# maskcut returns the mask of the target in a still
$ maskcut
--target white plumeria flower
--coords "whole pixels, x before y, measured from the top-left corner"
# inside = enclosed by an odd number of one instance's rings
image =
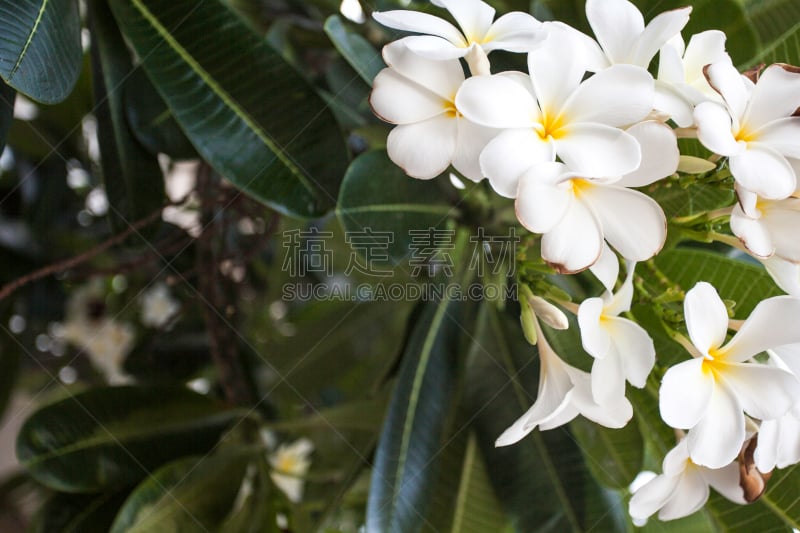
[[[141,319],[143,324],[150,327],[159,328],[166,326],[179,311],[180,307],[179,302],[172,297],[168,287],[162,283],[158,283],[144,293],[141,298]]]
[[[661,249],[666,238],[666,218],[659,204],[643,193],[626,187],[628,181],[618,178],[588,178],[571,170],[562,163],[543,163],[531,169],[520,178],[516,207],[516,214],[522,225],[534,233],[543,233],[541,253],[544,259],[561,273],[575,273],[592,266],[600,257],[606,241],[625,258],[634,261],[641,261],[651,258]]]
[[[657,16],[645,26],[643,16],[636,6],[627,0],[586,0],[586,15],[592,29],[610,64],[631,64],[647,68],[660,48],[683,29],[688,22],[692,8],[690,7],[664,12]]]
[[[708,66],[705,71],[709,82],[721,95],[726,105],[710,102],[700,103],[694,111],[698,137],[704,146],[715,153],[729,158],[730,170],[737,183],[761,197],[769,199],[783,199],[791,195],[797,188],[796,172],[787,158],[800,158],[800,117],[791,117],[800,106],[800,72],[797,68],[778,64],[768,67],[761,75],[756,85],[742,75],[729,63],[720,62]]]
[[[621,176],[637,169],[642,161],[640,146],[634,137],[618,128],[641,121],[651,111],[654,97],[654,82],[649,73],[640,67],[620,65],[609,68],[583,81],[587,66],[576,40],[566,32],[551,33],[546,42],[528,56],[529,76],[516,72],[470,78],[463,84],[456,97],[457,108],[470,120],[487,127],[507,129],[487,145],[480,157],[481,168],[493,187],[501,196],[516,198],[520,176],[537,164],[559,158],[575,172],[593,176]]]
[[[688,127],[694,124],[693,111],[695,106],[704,101],[714,101],[722,103],[721,97],[709,84],[703,72],[705,66],[713,63],[722,62],[732,63],[725,48],[726,36],[722,31],[710,30],[692,36],[687,46],[681,36],[677,35],[661,48],[659,58],[659,67],[657,79],[656,108],[665,112],[681,127]]]
[[[527,13],[511,12],[494,21],[495,9],[480,0],[433,0],[434,5],[446,8],[453,16],[461,29],[438,17],[414,11],[400,10],[372,13],[375,20],[387,27],[426,35],[408,37],[402,40],[409,49],[422,56],[435,60],[466,58],[473,75],[490,74],[487,56],[492,50],[505,50],[513,52],[528,52],[545,37],[540,31],[541,23]]]
[[[532,321],[537,333],[540,364],[539,386],[536,400],[526,413],[522,416],[496,440],[495,446],[504,446],[516,443],[527,435],[537,427],[541,430],[554,429],[567,423],[579,415],[583,416],[601,425],[612,428],[623,428],[631,418],[633,413],[631,404],[624,396],[612,399],[609,403],[601,405],[594,401],[592,396],[590,375],[564,362],[554,351],[547,341],[536,318]]]
[[[800,263],[800,240],[797,235],[797,229],[800,225],[800,198],[792,197],[779,200],[760,199],[755,194],[737,186],[739,201],[731,213],[730,225],[733,232],[753,255],[766,259],[774,255],[794,263]]]
[[[290,444],[281,444],[268,458],[273,470],[270,474],[272,480],[279,489],[284,492],[291,502],[297,503],[302,500],[306,475],[311,465],[310,455],[314,450],[314,444],[307,438],[302,438]]]
[[[774,255],[772,257],[760,260],[773,280],[779,288],[791,296],[800,297],[800,264],[791,262]]]
[[[384,47],[383,56],[388,68],[382,70],[375,78],[370,103],[375,114],[387,122],[399,125],[390,132],[387,141],[388,156],[410,176],[421,179],[431,179],[441,174],[451,165],[470,180],[479,181],[482,177],[477,156],[497,131],[477,125],[464,118],[454,103],[455,95],[465,79],[462,67],[457,60],[435,61],[418,56],[412,52],[399,40]]]
[[[643,388],[655,362],[655,350],[653,342],[648,334],[641,326],[630,320],[618,316],[622,313],[630,310],[633,294],[634,263],[629,263],[627,275],[619,291],[613,294],[609,289],[599,298],[590,298],[581,303],[577,315],[583,347],[595,359],[591,373],[593,397],[597,403],[604,404],[621,395],[625,396],[625,380],[638,388]]]
[[[695,464],[690,458],[687,439],[683,438],[665,457],[662,464],[663,473],[655,477],[635,491],[629,503],[629,513],[636,521],[644,521],[658,511],[659,520],[673,520],[687,516],[699,510],[708,500],[710,486],[734,503],[746,504],[743,491],[739,484],[740,478],[739,462],[732,462],[718,469],[711,469]]]
[[[754,458],[756,466],[760,472],[766,473],[776,468],[785,468],[800,462],[800,398],[793,408],[781,418],[774,420],[765,420],[761,422],[758,432],[758,442],[754,454]],[[768,364],[792,372],[796,377],[800,375],[800,344],[793,344],[768,350],[770,357]]]
[[[745,414],[760,420],[778,419],[789,411],[800,394],[800,382],[789,372],[754,362],[745,362],[762,352],[773,347],[800,342],[800,330],[796,326],[800,317],[800,299],[787,296],[774,297],[760,302],[732,339],[723,346],[728,328],[727,309],[712,285],[700,281],[687,293],[684,303],[685,322],[695,351],[693,359],[671,367],[664,376],[660,391],[660,410],[663,420],[674,428],[691,429],[687,437],[690,456],[695,463],[712,468],[722,468],[737,456],[745,439]]]

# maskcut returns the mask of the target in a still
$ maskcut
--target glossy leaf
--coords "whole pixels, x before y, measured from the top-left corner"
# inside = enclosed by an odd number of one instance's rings
[[[759,65],[763,63],[767,65],[774,63],[787,63],[793,65],[800,65],[800,22],[797,22],[782,35],[776,39],[770,44],[760,53],[751,60],[746,66],[750,67]]]
[[[140,69],[135,69],[131,74],[124,88],[123,100],[128,122],[135,138],[152,154],[164,153],[174,159],[190,159],[197,158],[197,152],[175,120],[173,115],[144,72]]]
[[[108,531],[112,524],[116,515],[126,496],[124,493],[106,493],[99,495],[81,495],[55,494],[36,512],[36,518],[29,533],[75,533]]]
[[[130,485],[147,476],[151,470],[176,457],[209,450],[237,413],[224,410],[211,399],[183,388],[165,387],[116,387],[112,388],[95,388],[43,407],[26,420],[17,439],[17,455],[20,462],[36,480],[51,488],[65,492],[96,492]]]
[[[457,341],[460,335],[455,308],[447,299],[439,302],[427,304],[414,326],[402,360],[395,388],[376,451],[367,508],[367,530],[371,532],[396,532],[417,531],[425,522],[424,517],[436,476],[439,452],[454,385],[454,366],[458,348]]]
[[[81,70],[82,51],[81,46],[81,24],[77,0],[0,0],[0,35],[4,36],[0,42],[0,74],[6,82],[20,92],[39,102],[51,104],[64,100],[72,90]]]
[[[202,157],[239,189],[283,213],[308,217],[320,215],[333,206],[347,162],[347,150],[339,129],[330,111],[303,78],[219,0],[209,0],[199,3],[193,0],[111,0],[110,4],[120,26],[139,56],[147,74]]]
[[[431,510],[422,531],[433,532],[483,533],[488,531],[497,532],[502,531],[509,521],[496,497],[487,472],[487,467],[482,456],[474,433],[463,430],[450,441],[442,453],[440,474],[437,486],[434,490]]]
[[[383,248],[394,261],[398,262],[410,255],[412,248],[412,236],[409,232],[413,230],[443,229],[457,211],[448,204],[436,181],[424,181],[410,178],[391,162],[384,151],[373,151],[360,156],[350,166],[343,182],[337,210],[338,217],[345,230],[351,232],[386,232],[393,239],[390,243],[378,236],[374,237],[377,244],[387,244],[389,249]]]
[[[12,87],[4,83],[0,82],[0,154],[6,145],[6,138],[13,119],[13,114],[16,92]]]
[[[251,456],[244,454],[226,453],[207,457],[188,457],[170,463],[157,470],[150,477],[135,488],[120,510],[111,528],[110,533],[147,533],[155,531],[197,532],[216,531],[231,510],[242,483]]]
[[[123,93],[130,84],[134,67],[128,50],[105,0],[93,0],[89,3],[91,27],[94,44],[92,48],[94,93],[96,102],[95,115],[97,119],[98,139],[102,161],[103,179],[110,207],[109,218],[115,231],[124,231],[132,223],[145,217],[161,207],[166,201],[161,170],[155,155],[147,151],[133,136],[126,117]]]
[[[347,61],[365,82],[371,86],[375,77],[385,65],[379,52],[362,36],[348,29],[338,15],[332,15],[326,21],[324,27],[326,33],[338,51]]]
[[[644,449],[642,436],[636,424],[630,423],[622,429],[609,429],[583,418],[579,417],[569,425],[586,459],[586,464],[598,482],[607,487],[617,489],[626,489],[642,469]]]
[[[800,20],[800,4],[795,0],[748,0],[745,5],[745,9],[758,35],[763,47],[768,48],[786,36],[792,29],[797,27]]]

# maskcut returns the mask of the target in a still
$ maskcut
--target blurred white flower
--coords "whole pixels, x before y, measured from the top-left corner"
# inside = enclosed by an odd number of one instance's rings
[[[665,457],[662,464],[663,473],[653,478],[635,491],[629,503],[629,513],[636,521],[644,521],[657,511],[659,520],[671,520],[688,516],[701,508],[706,502],[709,496],[709,485],[729,500],[741,504],[746,503],[742,489],[739,485],[740,478],[739,463],[733,462],[719,469],[711,469],[692,463],[685,437]]]
[[[797,230],[800,225],[800,198],[792,197],[779,200],[762,199],[741,187],[737,187],[739,202],[734,206],[730,220],[730,228],[751,253],[761,259],[766,259],[774,255],[791,263],[800,263],[800,240],[797,235]]]
[[[759,303],[732,339],[723,346],[728,329],[728,315],[725,305],[714,288],[709,283],[701,282],[687,292],[684,303],[685,322],[695,351],[694,358],[671,367],[664,376],[660,391],[660,410],[663,420],[671,427],[690,430],[686,440],[692,462],[711,468],[720,468],[731,462],[738,454],[745,440],[745,414],[759,420],[779,419],[792,408],[800,394],[800,383],[794,375],[787,371],[755,362],[745,362],[767,349],[800,342],[800,330],[796,327],[800,319],[800,299],[784,296],[770,298]]]
[[[158,283],[150,288],[141,295],[141,320],[143,325],[156,328],[161,328],[167,325],[180,310],[180,305],[178,301],[173,298],[168,287],[162,283]]]
[[[314,451],[314,444],[307,438],[302,438],[290,444],[281,444],[269,457],[269,461],[272,468],[271,477],[276,486],[285,493],[289,500],[296,503],[302,500],[306,475],[311,464],[310,454]]]
[[[497,134],[497,130],[477,125],[467,120],[456,106],[455,97],[465,78],[461,65],[457,60],[435,61],[415,55],[399,40],[384,47],[383,56],[389,68],[384,69],[375,77],[370,103],[376,115],[388,122],[397,125],[390,133],[387,140],[387,149],[390,159],[412,177],[423,179],[431,179],[441,174],[451,165],[464,176],[476,182],[483,178],[477,159],[486,143]]]
[[[397,10],[372,13],[375,20],[387,27],[426,35],[407,37],[402,41],[416,54],[435,60],[466,58],[473,75],[489,74],[488,54],[494,50],[505,50],[515,52],[528,52],[545,37],[540,31],[541,23],[529,14],[521,12],[511,12],[494,21],[495,9],[481,0],[433,0],[434,5],[446,8],[459,24],[460,29],[441,18],[424,13],[405,10]]]
[[[797,188],[796,172],[787,158],[800,158],[800,118],[792,116],[800,106],[800,69],[786,65],[776,64],[768,67],[760,76],[756,85],[727,62],[717,62],[706,67],[705,74],[711,86],[721,94],[725,105],[713,102],[701,102],[694,111],[698,138],[706,148],[729,159],[731,173],[738,184],[761,197],[775,200],[789,197]]]

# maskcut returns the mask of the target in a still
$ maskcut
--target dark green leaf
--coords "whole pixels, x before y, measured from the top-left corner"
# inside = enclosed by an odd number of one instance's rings
[[[171,112],[146,75],[141,69],[135,69],[125,83],[123,97],[126,116],[135,137],[152,154],[164,153],[174,159],[190,159],[197,158],[197,153],[194,147],[180,128]]]
[[[276,518],[276,510],[272,496],[273,486],[266,461],[262,460],[257,462],[257,468],[248,469],[247,478],[252,484],[252,489],[226,518],[224,522],[219,529],[221,533],[271,533],[279,531]]]
[[[617,489],[626,489],[642,469],[644,450],[644,446],[642,436],[636,424],[630,423],[622,429],[609,429],[580,417],[570,424],[570,428],[586,458],[587,465],[596,480],[606,487]]]
[[[447,202],[435,181],[416,180],[405,175],[402,170],[391,162],[384,151],[373,151],[360,156],[350,166],[343,182],[337,212],[338,218],[346,231],[361,232],[368,230],[375,232],[385,232],[394,238],[388,248],[389,258],[399,261],[408,256],[412,246],[411,230],[426,230],[430,228],[444,228],[456,211]],[[383,242],[376,236],[376,243]]]
[[[0,74],[6,82],[20,92],[38,101],[49,104],[58,102],[66,98],[72,90],[81,70],[82,51],[81,46],[81,25],[77,0],[0,0],[0,35],[4,36],[0,42]]]
[[[108,493],[99,495],[79,495],[57,494],[50,498],[36,514],[36,519],[29,533],[79,533],[108,531],[112,524],[116,515],[126,496],[124,493]]]
[[[110,4],[123,31],[136,50],[149,77],[200,154],[238,188],[284,213],[300,216],[318,216],[334,205],[348,158],[345,143],[331,112],[303,78],[231,11],[217,0],[111,0]]]
[[[430,512],[422,531],[470,533],[499,532],[507,525],[508,519],[495,495],[474,433],[464,431],[450,442],[442,453],[440,474],[433,496]]]
[[[214,445],[222,432],[237,414],[223,409],[210,399],[184,388],[164,387],[118,387],[114,388],[95,388],[41,408],[27,420],[20,431],[17,442],[17,456],[23,466],[40,482],[51,488],[65,492],[92,492],[130,485],[147,476],[153,468],[182,455],[205,452]]]
[[[0,152],[1,154],[5,146],[7,135],[13,119],[14,104],[16,96],[16,91],[11,87],[4,83],[0,83]]]
[[[800,4],[795,0],[748,0],[745,5],[745,9],[759,37],[761,43],[764,48],[769,48],[786,36],[800,21]],[[785,59],[781,61],[789,61]]]
[[[778,38],[750,61],[746,66],[756,66],[763,63],[768,65],[774,63],[786,63],[794,65],[800,65],[800,22],[796,22],[788,31]]]
[[[362,36],[349,30],[338,15],[332,15],[326,20],[324,29],[334,45],[339,52],[367,84],[371,85],[375,77],[385,65],[379,52]]]
[[[458,348],[457,341],[460,335],[454,306],[447,300],[436,303],[428,303],[414,327],[404,354],[396,385],[376,452],[367,510],[367,530],[391,533],[417,531],[424,523],[424,517],[436,475],[437,457],[442,447],[442,437],[454,386],[454,366]]]
[[[155,531],[172,532],[201,532],[216,531],[231,510],[242,483],[250,457],[242,453],[228,453],[202,458],[194,457],[184,458],[165,465],[134,489],[120,510],[110,533],[150,533]]]
[[[147,216],[163,205],[165,201],[164,185],[161,170],[155,155],[147,151],[133,136],[127,121],[122,94],[129,85],[134,67],[128,50],[105,0],[92,0],[89,4],[93,40],[92,54],[94,75],[93,79],[96,104],[95,113],[98,123],[98,138],[102,160],[103,179],[110,206],[109,215],[112,226],[118,232],[128,228],[130,224]]]

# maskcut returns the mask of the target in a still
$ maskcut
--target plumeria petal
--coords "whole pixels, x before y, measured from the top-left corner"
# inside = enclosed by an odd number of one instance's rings
[[[658,516],[660,520],[673,520],[687,516],[699,510],[706,502],[709,496],[709,488],[707,484],[700,473],[697,468],[688,467],[684,473],[679,477],[679,481],[670,499],[660,510]]]
[[[729,62],[721,61],[708,65],[705,69],[705,74],[709,84],[721,95],[729,108],[733,117],[739,123],[744,115],[749,97],[749,93],[745,80],[736,69]]]
[[[710,350],[721,346],[725,339],[728,327],[728,318],[727,309],[713,286],[705,282],[700,282],[687,292],[684,303],[685,322],[692,342],[703,355],[708,354]]]
[[[707,65],[718,62],[730,62],[730,58],[725,50],[726,36],[724,32],[717,30],[709,30],[693,35],[690,39],[683,56],[684,73],[685,81],[696,87],[700,86],[709,87],[703,73],[703,68]]]
[[[661,249],[666,239],[667,227],[665,215],[657,202],[640,192],[612,185],[592,187],[583,193],[584,200],[589,204],[599,220],[606,240],[624,258],[635,261],[643,261],[651,258]]]
[[[455,153],[457,138],[457,121],[453,118],[444,115],[421,122],[398,126],[391,131],[387,140],[387,151],[391,160],[400,167],[410,176],[421,179],[430,179],[439,175],[447,169]]]
[[[431,91],[447,101],[452,101],[455,95],[465,78],[460,62],[456,61],[437,61],[421,57],[410,50],[407,44],[411,38],[405,38],[386,45],[383,49],[382,53],[384,60],[391,70]]]
[[[479,160],[479,155],[489,142],[492,139],[498,134],[499,130],[492,129],[477,125],[462,117],[457,119],[458,128],[457,137],[457,144],[452,163],[453,167],[470,180],[475,181],[480,181],[483,177]]]
[[[587,69],[584,57],[580,52],[579,44],[574,35],[566,32],[558,32],[550,34],[545,42],[528,55],[528,68],[537,100],[542,106],[544,112],[552,114],[560,110],[566,98],[576,90],[581,82]]]
[[[660,400],[660,412],[663,420],[672,427],[685,429],[694,427],[704,416],[708,408],[714,387],[714,379],[706,375],[702,368],[702,359],[698,358],[680,363],[668,369],[663,378],[659,394]]]
[[[596,74],[578,86],[564,105],[563,111],[573,122],[596,122],[612,126],[623,126],[640,121],[652,110],[654,99],[654,79],[645,69],[631,65],[615,65]]]
[[[800,420],[792,413],[788,413],[779,419],[762,421],[758,434],[758,444],[753,457],[760,472],[769,472],[775,468],[785,468],[800,462]]]
[[[586,0],[586,15],[595,36],[612,63],[626,63],[636,45],[636,41],[645,29],[643,17],[637,8],[626,0]]]
[[[732,156],[742,153],[745,149],[745,145],[736,141],[732,132],[732,124],[730,115],[723,106],[715,102],[704,102],[695,107],[694,118],[697,125],[697,132],[698,138],[704,146],[713,152],[721,155]]]
[[[770,199],[784,199],[794,192],[797,186],[797,180],[794,170],[785,158],[773,148],[763,143],[752,142],[748,144],[748,149],[730,159],[730,167],[736,181],[746,188],[762,197]]]
[[[680,161],[680,153],[678,148],[677,139],[672,129],[664,124],[656,121],[644,121],[625,130],[636,139],[641,146],[642,161],[638,169],[622,177],[615,185],[623,187],[641,187],[649,185],[676,172]]]
[[[541,28],[541,23],[529,14],[520,12],[510,12],[497,19],[486,34],[483,47],[487,53],[493,50],[500,49],[520,53],[529,52],[544,40],[545,35]]]
[[[800,117],[789,117],[775,120],[762,128],[756,133],[758,142],[768,145],[779,153],[787,157],[800,158]]]
[[[775,251],[775,247],[767,227],[757,219],[753,219],[746,215],[740,205],[735,205],[731,215],[730,222],[731,230],[742,242],[751,253],[761,258],[767,258],[773,255]]]
[[[710,468],[722,468],[728,464],[736,458],[745,439],[745,422],[742,408],[735,395],[725,387],[717,384],[713,390],[705,415],[689,432],[686,438],[692,461],[700,465]]]
[[[719,371],[719,379],[725,383],[727,388],[733,392],[741,404],[744,411],[752,417],[763,420],[780,418],[789,411],[800,394],[800,383],[794,375],[781,369],[756,363],[734,363],[728,364],[718,363],[725,371]]]
[[[490,183],[495,191],[503,197],[512,198],[517,198],[520,178],[530,169],[539,164],[556,160],[553,143],[542,139],[535,131],[529,128],[505,130],[491,141],[481,153],[479,160],[483,174],[488,177]]]
[[[671,476],[659,475],[637,490],[632,497],[629,503],[628,510],[632,518],[639,520],[645,520],[657,512],[667,504],[670,499],[677,490],[680,482],[680,476]]]
[[[394,29],[437,36],[442,38],[457,46],[464,47],[466,52],[467,43],[460,31],[454,26],[443,19],[429,14],[407,10],[393,10],[384,12],[374,12],[373,17],[376,21],[383,25]]]
[[[566,216],[574,199],[568,184],[557,183],[564,171],[564,166],[559,163],[546,163],[534,167],[523,175],[520,180],[517,200],[515,205],[517,217],[523,225],[529,230],[536,233],[547,233],[553,230]]]
[[[466,80],[458,91],[455,102],[458,110],[471,121],[488,127],[501,128],[518,128],[533,127],[539,119],[539,108],[531,93],[507,76],[496,75],[472,77]]]
[[[464,57],[468,54],[470,49],[455,45],[449,41],[441,38],[429,35],[416,35],[407,37],[401,40],[406,47],[412,52],[418,56],[433,61],[442,61],[458,59]]]
[[[609,327],[615,350],[619,355],[624,376],[634,387],[643,388],[650,373],[655,363],[655,350],[653,341],[647,332],[639,324],[624,318],[612,317],[606,319],[609,323]]]
[[[727,345],[719,351],[719,357],[728,362],[742,362],[772,347],[800,343],[800,330],[797,326],[800,321],[800,299],[789,296],[778,296],[761,301],[755,308],[740,329]]]
[[[630,60],[632,64],[647,67],[657,52],[669,39],[678,34],[688,23],[692,7],[687,7],[664,12],[658,15],[649,22],[637,39],[636,45]]]
[[[588,207],[581,202],[573,201],[564,216],[556,226],[542,237],[542,257],[557,270],[562,273],[574,273],[584,270],[593,264],[599,258],[603,245],[603,236],[598,222]]]
[[[707,483],[718,492],[726,498],[731,501],[742,505],[747,503],[744,497],[744,493],[740,483],[740,470],[738,462],[734,462],[719,469],[714,469],[700,468],[699,471]]]
[[[599,259],[590,268],[591,271],[603,285],[609,293],[612,293],[619,274],[619,262],[617,256],[605,242],[603,250]]]
[[[654,109],[667,114],[679,127],[691,127],[694,123],[694,106],[690,98],[686,95],[686,91],[681,91],[675,86],[664,82],[660,80],[656,80],[655,87]]]
[[[622,363],[618,354],[615,353],[603,358],[596,358],[593,364],[591,372],[592,395],[595,402],[602,405],[606,404],[621,396],[625,397],[625,378],[623,372]]]
[[[391,69],[383,69],[375,78],[370,99],[370,104],[375,114],[386,121],[395,124],[410,124],[426,120],[445,113],[447,102],[441,97],[417,84]]]
[[[796,297],[800,297],[800,264],[793,263],[777,256],[772,257],[762,261],[767,271],[778,286],[786,293]]]
[[[605,358],[608,354],[612,347],[612,338],[608,331],[601,324],[601,317],[603,313],[603,307],[604,303],[602,298],[590,298],[581,302],[578,312],[577,317],[581,335],[582,344],[584,349],[588,354],[597,359]]]
[[[785,65],[772,65],[762,72],[754,89],[743,121],[757,128],[775,120],[782,119],[791,115],[800,107],[800,72],[794,67],[789,67]]]
[[[684,61],[682,57],[684,46],[682,40],[678,34],[675,39],[667,42],[660,50],[657,79],[670,83],[685,83],[685,78]]]
[[[632,406],[624,395],[616,396],[603,405],[596,403],[592,391],[592,380],[590,374],[569,366],[567,370],[575,386],[572,402],[577,408],[581,415],[605,427],[614,428],[624,427],[633,415]]]
[[[481,40],[487,32],[492,23],[495,13],[495,9],[481,0],[436,0],[436,4],[447,9],[453,16],[469,40],[474,41]]]
[[[574,124],[569,127],[568,134],[554,141],[556,145],[556,151],[561,159],[576,173],[588,176],[621,176],[637,169],[641,162],[641,149],[635,138],[622,130],[600,124]]]

